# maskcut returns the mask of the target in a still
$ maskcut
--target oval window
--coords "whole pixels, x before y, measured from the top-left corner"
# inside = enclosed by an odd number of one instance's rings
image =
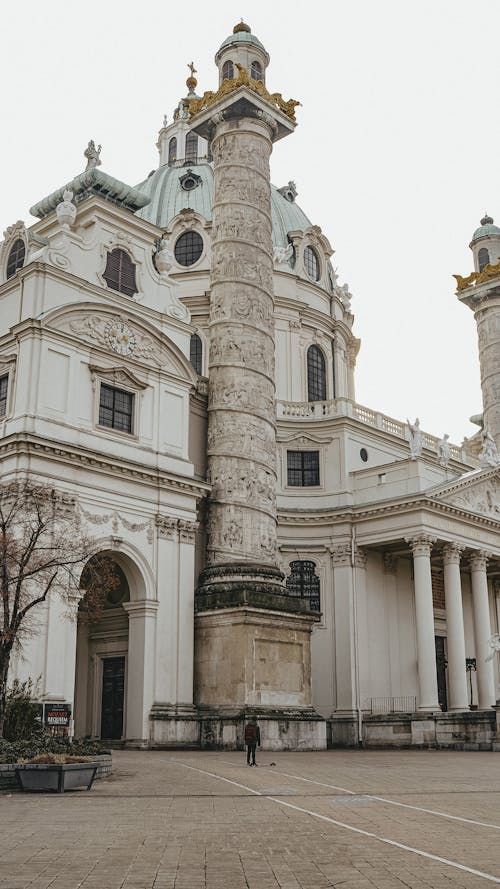
[[[190,266],[197,262],[203,251],[203,240],[197,231],[188,231],[183,234],[177,239],[174,250],[175,258],[179,264],[186,266]]]

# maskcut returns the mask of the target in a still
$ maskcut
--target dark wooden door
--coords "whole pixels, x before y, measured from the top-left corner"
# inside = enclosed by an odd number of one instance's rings
[[[123,729],[124,690],[125,678],[125,657],[112,657],[103,659],[102,705],[101,712],[101,739],[122,739]]]
[[[445,638],[442,636],[435,636],[436,665],[437,671],[438,699],[440,706],[443,711],[447,711],[447,691],[446,672],[447,662],[445,654]]]

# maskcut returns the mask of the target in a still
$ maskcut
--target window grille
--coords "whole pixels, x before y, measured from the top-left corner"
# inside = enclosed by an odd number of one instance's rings
[[[100,389],[99,420],[99,424],[113,429],[131,434],[133,431],[133,415],[134,395],[124,391],[102,383]]]
[[[195,231],[188,231],[181,235],[176,242],[174,250],[175,258],[180,265],[189,266],[195,263],[201,256],[203,249],[203,241],[201,236]]]
[[[185,148],[185,160],[193,161],[197,159],[198,143],[198,138],[197,134],[191,131],[186,135]]]
[[[5,417],[7,410],[7,405],[8,383],[8,374],[7,374],[0,377],[0,417]]]
[[[319,486],[320,482],[319,469],[319,451],[307,451],[287,451],[287,485],[292,486],[302,487],[311,486]]]
[[[25,257],[25,245],[23,239],[17,239],[13,244],[9,253],[7,262],[6,277],[8,279],[14,276],[18,269],[23,266]]]
[[[192,334],[190,341],[190,361],[193,367],[198,374],[202,375],[202,343],[201,338],[196,334]]]
[[[126,252],[117,248],[108,253],[106,268],[103,276],[107,283],[108,287],[124,294],[130,296],[137,292],[136,279],[136,267]]]
[[[175,162],[177,158],[177,141],[176,137],[172,137],[169,142],[168,153],[168,161],[169,165]]]
[[[307,246],[304,251],[304,264],[307,275],[314,281],[318,281],[320,277],[320,265],[318,256],[315,250],[311,247]]]
[[[229,60],[224,63],[222,70],[222,80],[229,79],[234,79],[234,66],[232,61]]]
[[[479,250],[478,255],[479,271],[481,272],[488,263],[489,265],[489,253],[487,249],[483,247]]]
[[[253,61],[251,64],[251,69],[250,73],[253,80],[262,80],[262,67],[259,61]]]
[[[315,571],[316,566],[314,562],[307,560],[295,560],[290,563],[290,574],[286,579],[286,584],[287,592],[289,596],[308,600],[310,609],[318,612],[321,610],[320,603],[320,580]]]
[[[326,368],[325,359],[322,351],[317,345],[313,345],[308,348],[307,355],[307,375],[308,397],[308,402],[321,401],[325,401],[327,397],[326,388]]]

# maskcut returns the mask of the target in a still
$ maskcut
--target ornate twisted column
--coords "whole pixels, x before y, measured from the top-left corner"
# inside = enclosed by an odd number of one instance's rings
[[[430,557],[432,546],[435,542],[435,538],[422,534],[406,540],[413,552],[416,623],[418,684],[419,692],[418,711],[439,711],[435,649],[434,632],[434,622]]]
[[[478,709],[490,709],[495,703],[495,690],[493,666],[493,660],[485,660],[491,652],[488,645],[488,641],[491,635],[490,611],[486,569],[489,554],[484,551],[478,551],[471,554],[470,561],[474,618],[478,695]]]
[[[463,547],[455,543],[449,543],[443,547],[445,597],[447,632],[448,687],[449,691],[449,710],[469,710],[467,684],[467,678],[465,666],[465,643],[460,569],[460,559]]]

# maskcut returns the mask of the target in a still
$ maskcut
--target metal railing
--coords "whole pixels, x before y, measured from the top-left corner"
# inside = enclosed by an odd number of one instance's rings
[[[416,696],[410,695],[408,696],[386,697],[378,697],[370,698],[368,702],[368,708],[372,715],[379,714],[404,713],[411,713],[416,711]]]

